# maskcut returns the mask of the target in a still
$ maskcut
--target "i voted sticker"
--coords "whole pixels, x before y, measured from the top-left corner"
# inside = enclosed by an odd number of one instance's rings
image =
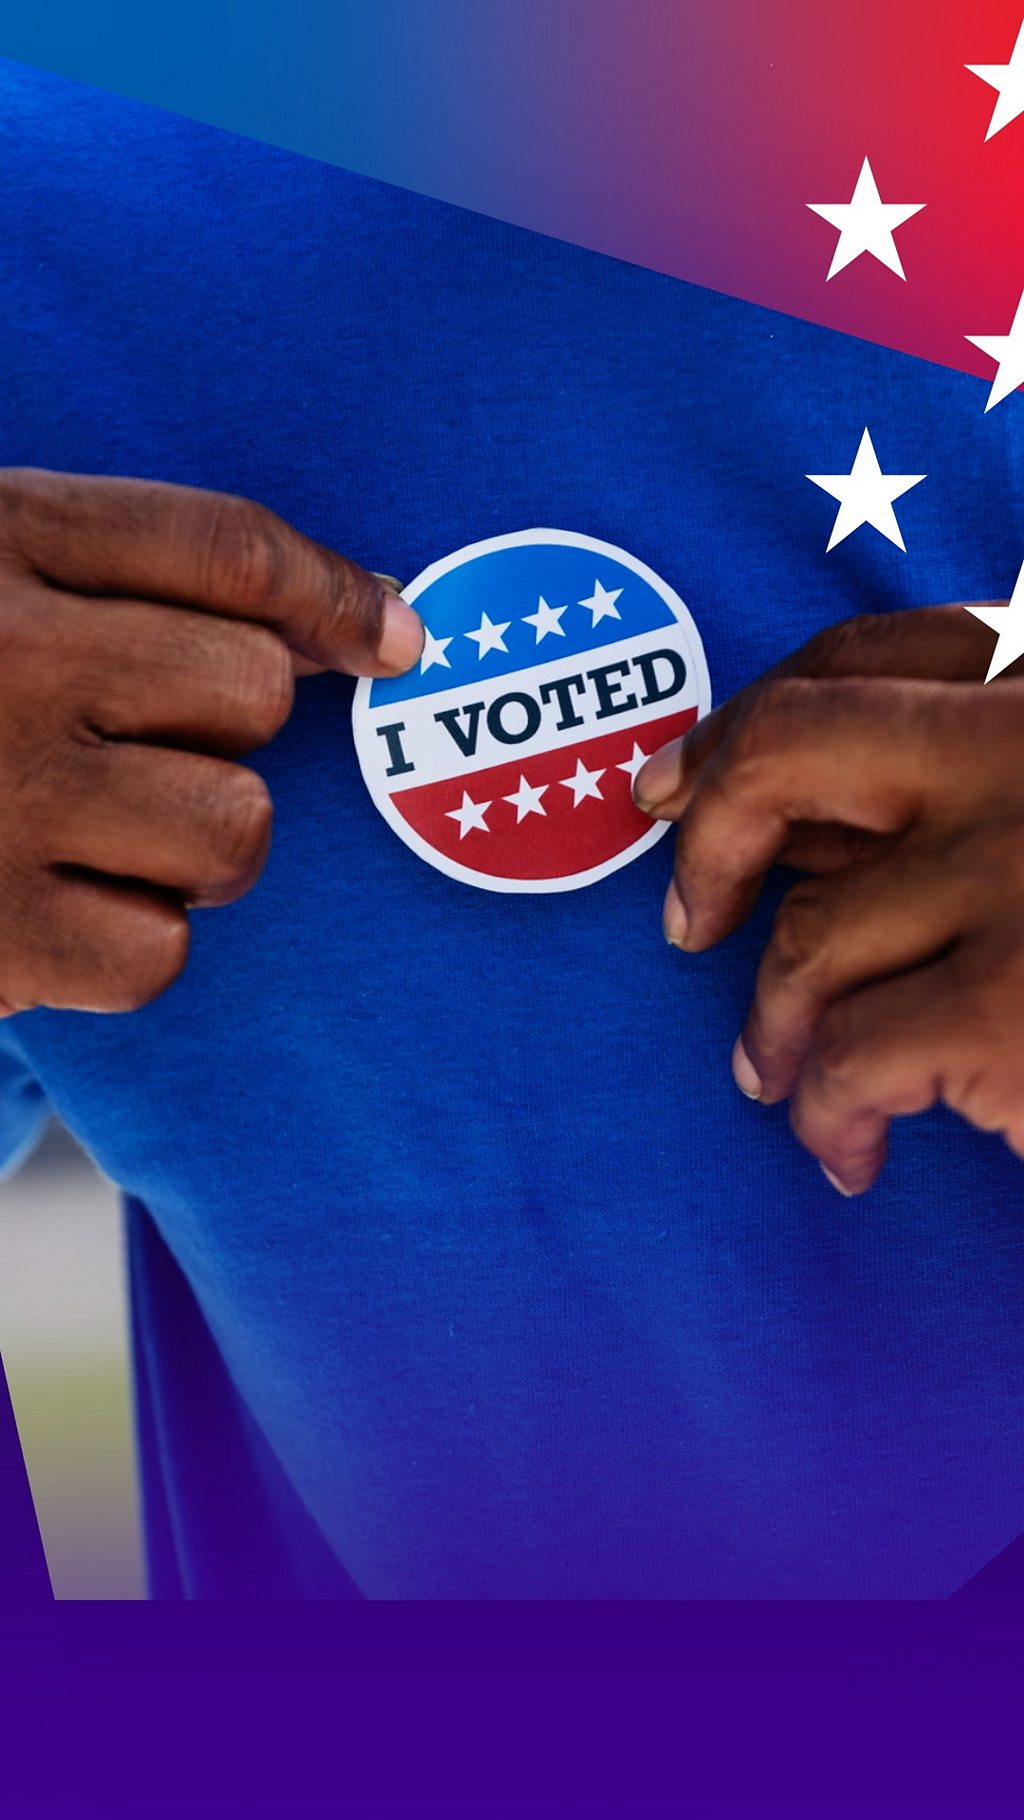
[[[384,819],[414,853],[452,879],[498,893],[543,893],[577,889],[604,878],[651,847],[668,829],[637,811],[631,796],[632,781],[647,755],[687,730],[710,706],[710,684],[700,636],[684,603],[649,567],[622,549],[585,535],[537,528],[469,545],[428,567],[403,592],[427,627],[424,651],[417,669],[400,678],[359,681],[353,707],[354,740],[364,780]]]

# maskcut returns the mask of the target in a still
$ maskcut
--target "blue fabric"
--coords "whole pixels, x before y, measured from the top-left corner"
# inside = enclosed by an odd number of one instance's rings
[[[276,800],[275,844],[263,881],[237,908],[196,915],[188,973],[159,1003],[130,1017],[31,1013],[2,1028],[12,1087],[2,1118],[11,1147],[43,1094],[129,1194],[147,1516],[156,1590],[386,1597],[921,1597],[947,1594],[1024,1527],[1024,1174],[1004,1146],[940,1112],[899,1125],[883,1182],[861,1202],[841,1202],[788,1133],[785,1112],[746,1104],[727,1067],[772,906],[716,952],[688,959],[666,949],[658,931],[668,845],[576,895],[501,897],[446,880],[394,837],[368,799],[353,758],[348,680],[303,682],[294,719],[258,761]],[[364,563],[406,577],[463,543],[531,524],[559,525],[624,545],[675,586],[698,621],[718,700],[824,624],[858,610],[1005,595],[1024,551],[1021,397],[984,416],[984,383],[490,221],[11,67],[0,112],[0,372],[6,461],[148,475],[248,493]],[[908,555],[864,529],[825,556],[835,504],[802,477],[848,470],[866,423],[886,471],[929,475],[898,504]]]

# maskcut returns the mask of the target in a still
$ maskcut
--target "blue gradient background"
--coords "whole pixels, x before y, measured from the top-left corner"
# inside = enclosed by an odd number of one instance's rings
[[[599,49],[604,0],[518,0],[515,6],[465,0],[374,0],[374,5],[302,0],[285,6],[262,0],[154,0],[144,8],[127,0],[44,0],[30,8],[4,0],[0,7],[0,51],[9,56],[300,152],[500,214],[515,208],[539,181],[552,182],[551,156],[561,134],[568,155],[585,99],[588,39]],[[577,96],[563,90],[559,111],[538,134],[535,110],[547,109],[545,73],[562,66],[578,32],[583,50]]]
[[[994,96],[964,65],[1006,60],[1022,17],[1020,0],[636,0],[227,0],[36,0],[30,5],[0,0],[0,53],[224,127],[988,378],[992,363],[964,337],[1008,328],[1024,278],[1024,120],[984,142]],[[835,234],[806,208],[808,200],[847,199],[866,152],[886,199],[924,201],[927,208],[900,232],[907,283],[867,258],[825,283]]]

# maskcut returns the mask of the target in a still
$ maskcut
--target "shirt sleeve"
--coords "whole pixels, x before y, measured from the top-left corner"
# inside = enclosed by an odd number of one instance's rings
[[[49,1116],[49,1109],[45,1094],[9,1030],[0,1022],[0,1182],[14,1174],[38,1142]]]

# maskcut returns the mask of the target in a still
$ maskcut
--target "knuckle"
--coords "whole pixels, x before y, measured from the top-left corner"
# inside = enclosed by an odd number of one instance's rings
[[[819,699],[824,710],[831,717],[869,718],[883,711],[890,717],[898,711],[905,685],[902,679],[867,675],[851,675],[822,680],[818,685]]]
[[[788,892],[776,915],[769,952],[773,976],[784,981],[810,976],[820,963],[824,952],[827,919],[820,887],[813,881],[802,881]]]
[[[813,1048],[813,1065],[819,1084],[830,1096],[844,1098],[848,1096],[855,1084],[858,1074],[858,1050],[843,1007],[835,1007],[823,1014],[816,1029]]]
[[[227,494],[217,498],[209,508],[205,553],[205,581],[212,597],[231,600],[239,611],[257,616],[272,609],[279,596],[285,565],[283,528],[273,514],[255,502]]]
[[[66,646],[59,636],[53,637],[54,628],[39,610],[38,600],[32,598],[30,582],[23,576],[7,574],[4,579],[0,605],[0,652],[9,689],[23,684],[41,694],[40,678],[44,676],[46,693],[51,693],[55,663],[65,652]]]
[[[257,744],[264,743],[273,737],[286,722],[291,711],[294,693],[294,676],[290,654],[282,639],[269,628],[254,626],[245,630],[240,640],[232,691],[240,716]]]
[[[853,616],[822,629],[811,638],[798,654],[796,668],[804,676],[855,674],[865,652],[877,652],[878,641],[889,622],[884,615],[862,614]]]
[[[267,786],[257,774],[243,767],[233,767],[229,779],[222,781],[212,808],[210,849],[215,863],[226,879],[238,878],[247,874],[259,860],[269,839],[272,816],[272,804]]]
[[[7,467],[0,469],[0,539],[6,548],[6,554],[17,562],[25,515],[39,499],[42,487],[47,487],[50,493],[58,493],[62,487],[61,477],[30,468]]]
[[[175,982],[184,968],[188,956],[190,932],[187,916],[169,907],[154,907],[140,924],[118,992],[119,1009],[138,1010],[151,1002]]]
[[[0,521],[4,520],[16,509],[24,487],[24,475],[21,469],[3,466],[0,470]]]
[[[780,725],[790,719],[805,703],[809,685],[806,679],[771,675],[753,688],[743,703],[730,736],[733,760],[742,763],[747,760],[758,761],[772,748],[779,736]]]
[[[0,467],[0,511],[16,510],[27,493],[37,490],[41,482],[47,481],[54,489],[60,485],[61,476],[46,475],[43,470],[14,466]]]

